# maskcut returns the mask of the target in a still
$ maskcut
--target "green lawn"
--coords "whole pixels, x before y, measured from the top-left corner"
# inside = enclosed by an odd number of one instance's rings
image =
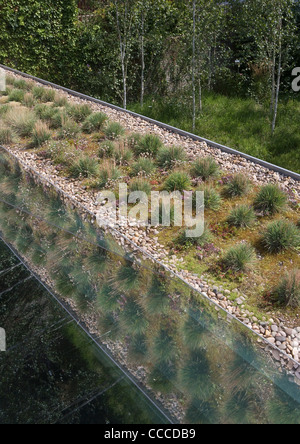
[[[203,100],[203,112],[198,114],[195,133],[206,138],[260,158],[296,172],[300,173],[300,132],[299,128],[300,118],[300,102],[290,99],[279,105],[277,128],[275,133],[272,137],[268,105],[263,106],[250,99],[243,99],[219,95],[211,93],[205,93]],[[188,131],[192,131],[191,112],[189,106],[172,99],[168,101],[164,99],[147,98],[143,108],[138,104],[131,104],[130,109],[134,111]]]

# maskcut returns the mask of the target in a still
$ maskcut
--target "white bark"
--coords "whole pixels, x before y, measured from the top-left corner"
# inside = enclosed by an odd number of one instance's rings
[[[196,53],[196,0],[193,0],[193,43],[192,68],[192,78],[193,98],[193,131],[195,130],[196,120],[196,92],[195,73]]]

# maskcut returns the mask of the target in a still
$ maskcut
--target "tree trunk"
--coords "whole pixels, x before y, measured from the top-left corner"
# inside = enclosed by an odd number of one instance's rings
[[[193,98],[193,131],[195,130],[196,120],[196,92],[195,75],[195,71],[196,41],[196,0],[193,0],[193,46],[192,67],[192,78]]]
[[[274,109],[274,113],[272,125],[272,134],[274,134],[276,126],[277,117],[278,109],[279,95],[280,91],[281,79],[282,57],[282,16],[280,16],[279,25],[279,50],[278,71],[277,80],[276,93]]]
[[[275,76],[276,66],[276,57],[275,42],[274,45],[273,54],[272,73],[272,80],[271,97],[270,114],[272,115],[274,110],[275,96],[275,86],[276,80]]]
[[[143,108],[144,103],[145,83],[144,75],[145,71],[145,64],[144,37],[144,29],[145,21],[144,12],[143,10],[142,17],[142,21],[141,40],[141,108]]]
[[[199,108],[201,113],[203,109],[202,96],[202,88],[201,77],[199,77]]]

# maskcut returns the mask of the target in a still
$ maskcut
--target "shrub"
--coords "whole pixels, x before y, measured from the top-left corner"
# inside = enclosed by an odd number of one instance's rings
[[[104,141],[100,146],[99,150],[98,155],[100,159],[106,158],[110,158],[114,157],[115,151],[115,144],[111,141]]]
[[[0,144],[8,145],[14,142],[14,135],[13,131],[9,128],[5,126],[0,126]]]
[[[241,272],[245,271],[250,267],[251,267],[254,262],[256,256],[254,248],[248,244],[241,244],[234,247],[229,250],[224,257],[223,261],[226,268],[235,272]]]
[[[180,232],[178,236],[174,241],[175,245],[181,246],[185,248],[190,248],[194,246],[204,246],[209,243],[212,239],[212,234],[206,224],[202,235],[198,237],[187,237],[186,229],[184,229]]]
[[[93,113],[88,116],[85,120],[82,127],[83,132],[87,133],[91,134],[90,133],[102,130],[104,125],[108,118],[107,118],[106,114],[99,112],[97,113]]]
[[[164,147],[160,148],[160,149],[157,156],[157,161],[158,165],[162,168],[171,168],[177,164],[177,163],[182,162],[186,160],[186,154],[183,148],[178,146],[174,146],[170,147]]]
[[[99,167],[98,163],[95,159],[91,158],[88,156],[82,155],[81,157],[75,160],[73,164],[70,168],[69,171],[70,175],[74,178],[88,178],[95,177],[99,171]]]
[[[227,185],[226,184],[225,191],[226,195],[233,198],[242,196],[248,193],[250,189],[251,185],[250,181],[247,177],[242,174],[236,174],[230,181]]]
[[[8,97],[10,102],[11,101],[18,102],[22,103],[24,99],[24,91],[18,89],[14,89],[9,93]]]
[[[284,276],[279,284],[273,292],[272,297],[274,301],[282,305],[288,306],[294,308],[298,308],[300,304],[300,269],[288,273]]]
[[[256,219],[255,213],[253,209],[253,208],[250,207],[246,205],[241,205],[234,209],[233,209],[228,218],[228,221],[229,225],[234,226],[238,228],[247,228],[251,227],[254,223]]]
[[[222,203],[222,199],[220,195],[214,188],[210,187],[203,187],[205,188],[200,188],[196,191],[203,191],[204,193],[204,200],[205,208],[214,211],[218,211],[220,208]],[[193,196],[193,204],[195,207],[196,203],[196,193],[194,193]]]
[[[197,178],[199,177],[203,179],[204,180],[208,180],[206,179],[217,177],[219,173],[219,167],[215,160],[211,157],[207,157],[207,158],[200,159],[194,162],[192,166],[192,176]]]
[[[116,122],[109,122],[104,131],[106,137],[110,140],[114,140],[118,139],[123,135],[125,134],[125,130],[120,123]]]
[[[86,104],[80,105],[72,105],[67,107],[67,114],[77,122],[83,122],[88,116],[92,114],[92,111],[90,106]]]
[[[291,222],[283,220],[279,220],[271,223],[267,228],[263,236],[263,243],[267,250],[271,253],[279,253],[285,250],[296,248],[300,247],[300,233],[298,228]]]
[[[138,191],[146,193],[148,195],[150,195],[152,189],[151,186],[148,181],[146,181],[141,179],[137,179],[133,181],[130,184],[129,188],[131,192],[135,192]]]
[[[41,121],[37,121],[35,125],[32,135],[32,145],[35,147],[39,147],[48,140],[50,139],[51,135],[48,125]]]
[[[36,103],[34,97],[31,93],[30,94],[29,92],[24,95],[23,103],[26,107],[30,108],[34,107],[35,103]]]
[[[159,150],[163,145],[161,140],[158,136],[150,134],[145,135],[137,137],[136,142],[132,147],[134,151],[136,156],[146,155],[154,157],[156,156]]]
[[[164,189],[170,192],[176,191],[180,191],[181,192],[186,191],[190,189],[191,183],[189,176],[186,173],[182,172],[175,172],[170,175],[169,175],[164,184]]]
[[[12,127],[19,136],[24,137],[28,137],[32,134],[34,126],[36,122],[36,118],[35,114],[31,111],[26,109],[21,108],[19,109],[10,110],[5,117],[5,120],[8,126]]]
[[[59,132],[58,137],[61,139],[68,138],[72,138],[76,137],[79,133],[80,132],[80,128],[78,124],[73,120],[70,118],[62,116],[62,121],[61,128]]]
[[[257,211],[261,212],[266,215],[273,215],[282,211],[286,205],[287,201],[287,197],[283,191],[281,191],[279,187],[275,185],[270,184],[263,187],[262,188],[255,199],[254,206]]]
[[[132,169],[132,174],[136,176],[141,175],[149,175],[154,171],[155,167],[155,166],[152,160],[148,158],[141,157],[138,161],[133,164]]]

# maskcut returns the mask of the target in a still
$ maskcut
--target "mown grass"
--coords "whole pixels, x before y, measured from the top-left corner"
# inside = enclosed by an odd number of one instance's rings
[[[300,173],[300,133],[299,129],[300,113],[300,102],[292,99],[282,101],[279,106],[277,126],[274,136],[271,132],[271,125],[268,105],[261,105],[250,99],[231,97],[205,92],[203,99],[203,112],[197,114],[195,133],[210,140],[226,145],[296,172]],[[187,131],[192,131],[191,104],[186,104],[174,99],[156,98],[151,97],[146,100],[143,108],[138,104],[131,104],[130,109],[134,111]]]

